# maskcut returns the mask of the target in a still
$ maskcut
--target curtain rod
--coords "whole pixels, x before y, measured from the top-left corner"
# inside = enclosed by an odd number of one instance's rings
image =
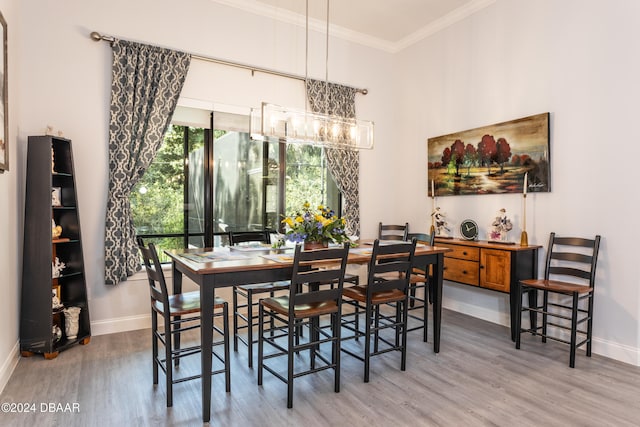
[[[190,54],[193,59],[239,68],[249,70],[253,73],[258,72],[301,81],[306,81],[305,77],[297,75],[264,68],[251,66],[246,64],[238,63],[211,57],[194,54]],[[95,31],[90,33],[90,38],[95,41],[105,41],[113,43],[116,39],[112,36],[103,35]],[[366,95],[368,93],[368,89],[364,88],[365,89],[356,88],[356,92]]]

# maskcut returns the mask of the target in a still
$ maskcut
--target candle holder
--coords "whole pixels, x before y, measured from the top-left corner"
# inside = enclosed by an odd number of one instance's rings
[[[436,231],[435,224],[435,211],[436,213],[435,204],[435,197],[432,197],[432,209],[431,218],[430,235],[434,236]]]
[[[520,245],[523,246],[528,246],[528,236],[526,230],[526,199],[528,187],[528,172],[525,172],[524,176],[523,185],[523,225],[522,229]]]
[[[521,233],[520,245],[523,246],[528,246],[528,237],[526,229],[526,194],[523,194],[523,229]]]
[[[434,214],[436,209],[435,195],[435,191],[434,180],[432,180],[431,183],[431,187],[432,209],[431,219],[430,236],[434,236],[436,231],[435,224],[435,218]]]

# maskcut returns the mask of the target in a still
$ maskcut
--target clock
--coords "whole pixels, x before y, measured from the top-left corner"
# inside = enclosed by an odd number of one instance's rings
[[[478,227],[475,221],[470,219],[466,219],[461,222],[460,227],[460,232],[463,239],[468,240],[473,240],[477,239],[478,235]]]

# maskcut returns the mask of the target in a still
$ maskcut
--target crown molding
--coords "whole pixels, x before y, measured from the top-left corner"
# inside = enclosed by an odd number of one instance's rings
[[[404,38],[395,44],[396,53],[452,25],[483,9],[493,4],[497,0],[474,0],[456,9]]]
[[[390,41],[348,29],[344,27],[331,24],[329,31],[332,36],[390,53],[396,53],[423,39],[428,37],[440,31],[493,4],[497,0],[473,0],[425,26],[397,42]],[[305,16],[288,10],[250,0],[209,0],[215,3],[242,10],[246,12],[262,16],[289,24],[305,27]],[[326,21],[309,17],[309,29],[318,32],[326,32]]]

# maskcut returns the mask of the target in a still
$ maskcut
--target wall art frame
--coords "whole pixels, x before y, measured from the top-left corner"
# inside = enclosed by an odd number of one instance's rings
[[[0,173],[9,170],[9,155],[8,120],[9,111],[8,108],[8,79],[7,74],[8,70],[7,57],[8,59],[7,48],[7,24],[1,12],[0,13],[0,28],[2,39],[2,51],[0,54],[0,61],[3,61],[0,65],[0,92],[0,112]]]
[[[550,192],[550,113],[544,113],[428,139],[428,175],[430,196],[523,193],[524,175],[528,174],[527,192]]]

